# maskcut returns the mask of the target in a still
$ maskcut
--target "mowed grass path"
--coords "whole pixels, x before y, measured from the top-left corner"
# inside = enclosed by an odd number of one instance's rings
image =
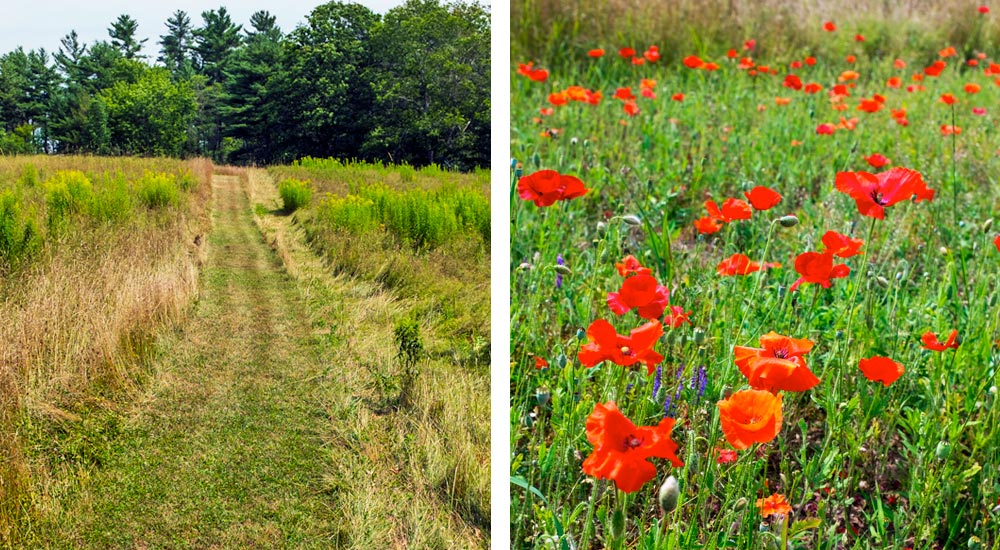
[[[250,205],[238,177],[216,175],[213,180],[215,211],[199,304],[183,331],[169,337],[155,366],[146,399],[127,422],[103,466],[85,470],[90,477],[79,481],[53,504],[53,511],[35,533],[41,546],[53,548],[330,548],[336,524],[329,496],[323,493],[323,480],[338,452],[323,444],[331,422],[323,405],[332,383],[303,310],[303,297],[252,221]]]

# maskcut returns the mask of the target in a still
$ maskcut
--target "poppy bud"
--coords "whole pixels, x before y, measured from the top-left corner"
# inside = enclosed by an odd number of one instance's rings
[[[552,267],[556,272],[562,275],[572,275],[571,269],[564,265],[556,265]]]
[[[983,233],[988,233],[992,227],[993,225],[993,219],[989,218],[982,224],[981,229]]]
[[[564,368],[567,364],[568,360],[565,354],[560,354],[556,359],[556,363],[559,368]]]
[[[522,164],[518,161],[514,170],[515,177],[519,179],[523,176],[523,169]]]
[[[537,152],[532,155],[532,164],[537,167],[541,165],[540,160],[540,156]]]
[[[658,502],[665,515],[671,512],[677,507],[679,496],[679,484],[677,479],[671,474],[664,482],[659,489]]]
[[[625,534],[625,516],[623,511],[619,508],[614,511],[611,518],[610,531],[612,538],[617,539],[623,538]]]
[[[622,217],[622,221],[629,225],[633,226],[637,226],[641,225],[641,220],[637,216],[633,215],[626,215]]]
[[[950,444],[946,441],[942,441],[938,443],[935,452],[935,456],[940,460],[945,460],[950,453]]]
[[[693,340],[696,345],[700,345],[704,344],[705,340],[705,331],[699,328],[695,328],[692,332],[693,332]]]
[[[517,168],[517,166],[518,162],[516,158],[512,158],[511,161],[510,165],[512,170]]]
[[[997,392],[998,394],[998,390],[997,386],[991,386],[988,391],[991,395],[992,396],[996,396]]]
[[[890,284],[888,280],[885,278],[881,276],[877,276],[876,279],[877,284],[884,289],[885,289],[889,288]]]
[[[947,256],[949,253],[949,249],[946,247],[943,246],[939,248],[939,253],[943,256]]]
[[[788,215],[781,217],[778,221],[781,226],[786,228],[790,228],[795,226],[799,224],[799,219],[794,215]]]
[[[974,535],[968,540],[967,546],[969,550],[979,550],[982,548],[982,544],[981,539]]]
[[[734,510],[739,511],[746,507],[748,503],[748,500],[744,497],[739,498],[734,504]]]
[[[551,395],[548,389],[544,387],[540,387],[536,389],[536,400],[539,406],[543,407],[549,403]]]
[[[582,340],[586,339],[586,332],[582,329],[578,329],[576,336],[578,340]]]
[[[602,221],[601,221],[597,223],[597,231],[598,235],[603,237],[606,233],[607,227],[606,223]]]

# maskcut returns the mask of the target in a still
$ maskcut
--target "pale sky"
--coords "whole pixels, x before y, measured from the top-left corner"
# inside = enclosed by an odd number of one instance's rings
[[[159,36],[166,34],[165,21],[177,10],[186,11],[195,28],[204,24],[200,13],[225,6],[235,24],[248,28],[250,16],[256,11],[265,10],[276,16],[278,25],[286,34],[305,21],[306,16],[316,7],[327,2],[322,0],[92,0],[0,0],[0,55],[22,46],[27,50],[44,48],[50,55],[59,50],[61,38],[75,29],[81,42],[88,45],[98,40],[110,40],[107,30],[123,12],[138,21],[138,39],[148,38],[142,52],[152,62],[159,54]],[[406,0],[353,0],[382,15],[393,7],[403,4]]]

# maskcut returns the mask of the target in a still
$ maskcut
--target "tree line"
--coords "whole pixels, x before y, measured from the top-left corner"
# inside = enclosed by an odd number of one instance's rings
[[[488,165],[490,134],[490,33],[488,12],[480,4],[441,4],[436,0],[411,0],[381,16],[362,5],[335,1],[320,5],[294,30],[285,34],[268,11],[253,13],[247,28],[234,22],[225,7],[203,12],[198,26],[187,12],[178,9],[166,22],[155,61],[141,54],[145,41],[137,38],[138,22],[125,13],[109,26],[108,39],[82,45],[75,30],[64,36],[56,53],[18,48],[0,57],[0,152],[165,156],[207,156],[221,162],[266,164],[285,163],[304,156],[350,158],[416,165],[436,164],[461,170]]]

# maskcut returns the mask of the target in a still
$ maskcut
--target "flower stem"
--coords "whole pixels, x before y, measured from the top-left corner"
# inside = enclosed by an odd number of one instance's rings
[[[957,230],[957,214],[958,186],[959,184],[957,176],[957,138],[955,130],[956,129],[955,122],[956,122],[955,107],[953,103],[951,106],[951,114],[952,130],[951,134],[952,140],[952,154],[951,158],[952,170],[952,187],[953,195],[952,214],[953,222],[952,226],[953,230]]]
[[[754,284],[749,301],[745,307],[743,313],[740,318],[740,323],[737,332],[735,340],[738,344],[745,323],[757,293],[762,284],[766,269],[766,259],[770,244],[772,239],[775,226],[779,220],[775,220],[770,223],[768,235],[763,252],[761,256],[760,267],[757,278]]]
[[[859,288],[863,282],[862,279],[867,271],[869,254],[873,245],[872,240],[875,228],[876,218],[872,217],[865,246],[865,250],[860,268],[862,270],[854,287],[852,295],[849,301],[850,310],[848,320],[846,331],[847,345],[847,353],[843,354],[844,359],[842,364],[846,369],[847,357],[849,354],[852,337],[852,328],[855,310],[856,310],[856,299]],[[839,382],[840,377],[836,378]]]

